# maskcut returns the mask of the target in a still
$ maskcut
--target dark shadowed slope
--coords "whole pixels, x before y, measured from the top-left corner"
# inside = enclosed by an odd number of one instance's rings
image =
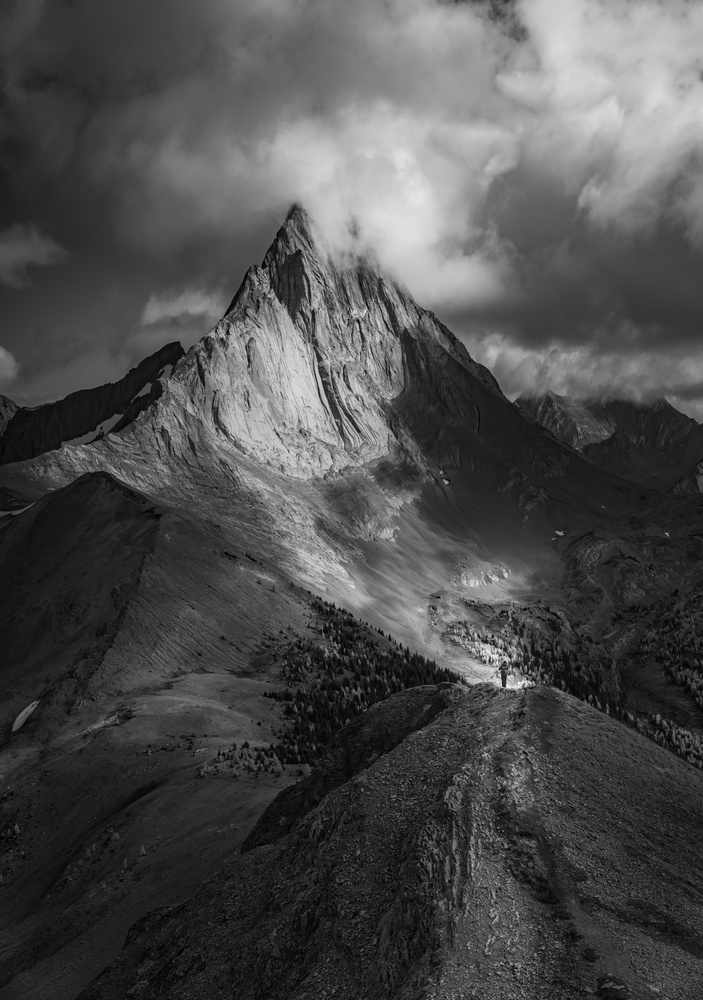
[[[3,653],[0,671],[0,739],[7,738],[14,718],[25,705],[41,697],[43,713],[65,715],[66,706],[78,697],[92,671],[98,668],[112,641],[127,604],[136,587],[147,554],[152,551],[160,513],[151,500],[132,491],[106,474],[85,475],[63,490],[49,495],[18,516],[7,515],[0,520],[0,630],[3,636]]]
[[[146,404],[160,395],[161,386],[158,380],[168,373],[184,352],[179,343],[171,343],[146,359],[115,383],[77,391],[62,399],[33,408],[15,408],[6,421],[4,428],[0,425],[0,463],[10,463],[32,458],[58,448],[63,444],[71,445],[88,442],[120,429],[130,423]]]
[[[703,776],[637,735],[568,696],[540,688],[512,694],[481,687],[469,690],[417,688],[375,708],[340,738],[349,762],[349,774],[327,779],[329,790],[321,800],[312,787],[322,778],[310,776],[311,798],[288,799],[294,820],[290,834],[234,859],[186,905],[151,914],[132,929],[122,958],[81,995],[84,1000],[109,1000],[125,997],[266,1000],[413,998],[521,998],[601,996],[698,998],[703,984],[703,875]],[[382,722],[403,734],[397,745],[386,737],[375,758],[364,751],[374,743],[364,727],[382,733]],[[338,772],[333,755],[321,766]]]
[[[0,518],[0,611],[3,642],[0,676],[0,996],[55,1000],[72,997],[117,954],[129,925],[150,907],[186,899],[242,840],[266,804],[294,775],[294,769],[250,767],[245,756],[215,782],[201,778],[202,765],[235,746],[269,747],[280,715],[264,692],[278,683],[279,647],[307,637],[316,618],[308,596],[272,566],[247,556],[248,537],[223,536],[217,523],[156,503],[103,473],[85,475],[21,513]],[[26,709],[32,709],[14,735],[11,727]]]

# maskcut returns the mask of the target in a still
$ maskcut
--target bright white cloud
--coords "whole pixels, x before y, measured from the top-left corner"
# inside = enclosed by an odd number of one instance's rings
[[[651,357],[668,352],[671,336],[680,345],[694,336],[703,307],[694,292],[697,256],[703,249],[703,3],[686,0],[515,0],[522,31],[510,31],[487,17],[485,4],[413,0],[330,0],[325,3],[272,0],[159,0],[105,0],[99,5],[44,5],[35,0],[31,19],[20,23],[21,51],[13,52],[14,80],[67,80],[65,87],[40,87],[23,95],[22,116],[45,164],[59,170],[72,157],[89,190],[104,192],[121,236],[164,259],[181,260],[229,241],[246,244],[248,234],[271,230],[293,201],[303,202],[333,245],[344,246],[352,218],[360,240],[428,306],[496,318],[526,353],[524,369],[560,378],[557,362],[543,370],[532,344],[565,341],[587,345],[608,326],[624,355],[626,321],[659,324]],[[198,291],[153,296],[144,309],[142,333],[218,314],[198,305]],[[203,264],[195,281],[221,283],[222,272]],[[605,390],[610,386],[608,365],[594,365]],[[642,258],[656,280],[633,274]],[[671,262],[672,233],[680,258]],[[684,278],[679,245],[688,253]]]
[[[0,232],[0,283],[12,287],[21,287],[27,282],[27,269],[34,266],[47,266],[59,263],[67,257],[66,250],[54,240],[32,225],[16,224]]]
[[[523,153],[539,170],[552,174],[560,185],[576,194],[578,207],[594,225],[607,225],[627,234],[649,231],[664,218],[681,217],[693,238],[700,238],[703,205],[688,195],[703,177],[703,5],[682,0],[573,0],[561,5],[548,0],[521,0],[520,9],[531,39],[527,50],[515,53],[512,67],[499,75],[498,84],[505,93],[530,109],[531,120],[523,130]]]
[[[91,123],[89,165],[95,177],[130,176],[136,181],[124,190],[123,230],[132,238],[164,247],[208,231],[231,230],[261,214],[282,214],[293,200],[305,204],[332,242],[342,243],[352,216],[364,241],[428,306],[473,307],[502,300],[516,279],[514,254],[487,239],[491,224],[488,200],[494,179],[518,168],[540,175],[594,228],[608,226],[627,236],[649,231],[665,218],[684,228],[692,240],[703,240],[703,100],[702,65],[703,5],[677,0],[569,0],[519,0],[517,8],[528,33],[516,39],[497,29],[477,4],[440,4],[430,0],[362,0],[353,6],[339,0],[320,6],[287,2],[262,6],[241,0],[226,7],[212,0],[203,13],[218,23],[221,58],[215,72],[180,76],[157,93],[109,108]]]
[[[473,356],[493,371],[506,395],[513,398],[523,391],[541,393],[551,390],[559,394],[582,398],[604,395],[616,398],[628,398],[643,402],[666,396],[680,408],[689,412],[691,398],[699,394],[703,386],[703,347],[692,351],[673,350],[664,355],[655,348],[633,351],[614,351],[593,343],[577,346],[553,345],[546,350],[537,350],[518,345],[502,334],[489,334],[472,346]]]
[[[0,345],[0,387],[8,387],[17,377],[20,370],[20,366],[11,352]]]
[[[152,293],[145,305],[141,317],[141,323],[145,326],[166,323],[177,323],[199,318],[213,319],[223,313],[227,303],[221,291],[208,291],[190,288],[192,289],[172,290],[158,294]]]

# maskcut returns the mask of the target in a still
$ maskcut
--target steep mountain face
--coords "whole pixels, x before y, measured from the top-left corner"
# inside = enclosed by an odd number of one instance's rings
[[[27,502],[88,472],[103,471],[161,501],[197,511],[236,534],[246,530],[252,551],[280,566],[295,579],[366,617],[433,657],[442,643],[427,610],[429,594],[447,587],[458,601],[473,586],[517,594],[557,586],[562,564],[550,541],[638,503],[644,491],[602,472],[516,411],[489,374],[432,314],[418,307],[404,290],[360,255],[341,257],[327,248],[304,211],[296,206],[279,231],[261,266],[249,269],[225,317],[158,384],[163,390],[131,423],[90,444],[66,446],[28,461],[1,466],[0,488],[14,505]]]
[[[0,435],[3,433],[6,426],[9,421],[18,409],[18,407],[16,403],[8,397],[0,394]]]
[[[579,461],[515,412],[488,371],[473,361],[459,341],[432,314],[419,308],[396,283],[360,257],[341,259],[326,248],[303,209],[295,207],[260,265],[250,268],[223,320],[176,365],[159,399],[122,436],[116,433],[90,450],[75,449],[36,468],[59,476],[85,466],[106,466],[128,449],[149,451],[156,460],[198,463],[198,453],[216,448],[300,478],[318,477],[387,457],[409,459],[421,469],[439,474],[443,465],[479,470],[499,489],[523,488],[525,496]]]
[[[133,921],[162,906],[132,931],[124,958],[86,996],[398,997],[531,997],[589,995],[611,981],[615,996],[640,996],[648,986],[685,998],[700,951],[700,871],[684,861],[700,842],[700,813],[679,803],[701,801],[698,774],[629,730],[558,693],[422,687],[349,722],[362,705],[356,675],[383,697],[398,689],[411,653],[382,676],[375,668],[394,645],[378,628],[475,681],[490,681],[502,658],[538,664],[539,676],[618,696],[617,665],[599,638],[613,635],[609,615],[635,602],[643,622],[625,622],[630,643],[682,585],[699,589],[701,498],[657,495],[600,469],[519,412],[444,326],[367,260],[327,250],[303,210],[290,213],[261,266],[250,269],[223,320],[168,373],[159,367],[102,437],[0,465],[0,625],[7,640],[0,665],[0,991],[9,997],[73,998],[113,960]],[[305,702],[320,709],[292,759],[268,755]],[[318,771],[303,779],[343,717],[349,723]],[[315,592],[373,623],[371,628],[316,599]],[[183,903],[229,858],[230,866],[189,904]]]
[[[6,422],[0,441],[0,464],[23,461],[59,448],[62,444],[71,445],[96,440],[112,432],[117,432],[129,424],[144,408],[161,394],[161,384],[158,380],[168,375],[175,363],[185,354],[179,343],[171,343],[147,358],[123,377],[119,382],[75,392],[60,400],[31,409],[17,407]]]
[[[520,396],[515,402],[520,412],[544,426],[557,438],[583,453],[589,460],[603,468],[649,487],[685,492],[698,491],[697,479],[692,471],[703,455],[703,427],[695,420],[679,412],[664,399],[650,404],[640,404],[625,400],[574,400],[551,392],[539,397]]]
[[[249,269],[223,320],[182,358],[135,420],[92,443],[66,446],[28,461],[0,467],[0,491],[17,507],[88,472],[104,471],[159,500],[205,515],[235,535],[246,531],[251,549],[311,588],[367,617],[372,608],[374,622],[434,657],[441,642],[427,610],[429,594],[446,587],[460,601],[470,586],[517,594],[557,586],[562,566],[551,542],[565,533],[584,529],[600,518],[631,509],[645,492],[600,471],[518,412],[495,382],[433,314],[418,307],[404,290],[365,258],[331,252],[302,208],[293,208],[261,265]]]
[[[417,997],[531,1000],[553,997],[669,995],[692,1000],[699,995],[703,916],[703,882],[689,864],[703,845],[703,776],[623,726],[560,693],[538,689],[512,694],[481,686],[468,691],[449,685],[442,688],[417,688],[376,707],[345,730],[331,755],[290,800],[285,834],[232,859],[188,904],[152,913],[132,929],[121,959],[81,994],[81,1000],[117,1000],[121,997],[296,1000],[410,1000]]]

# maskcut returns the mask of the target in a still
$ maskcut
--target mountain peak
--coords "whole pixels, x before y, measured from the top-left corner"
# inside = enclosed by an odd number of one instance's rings
[[[261,284],[263,279],[276,293],[284,305],[292,305],[294,313],[299,295],[293,295],[293,302],[289,293],[291,283],[296,292],[300,293],[299,282],[295,280],[295,275],[300,272],[304,259],[310,262],[324,259],[328,256],[322,245],[322,241],[309,214],[300,203],[296,202],[291,205],[284,222],[277,232],[260,266],[250,266],[222,318],[228,318],[234,311],[242,298],[247,299]],[[294,281],[285,280],[292,277]]]
[[[289,223],[293,223],[297,225],[308,225],[311,221],[308,213],[301,202],[296,201],[291,204],[285,219],[284,226]]]
[[[246,453],[287,472],[313,476],[409,448],[422,465],[439,450],[440,427],[445,418],[470,433],[478,426],[474,383],[505,401],[492,375],[472,360],[463,345],[430,313],[420,308],[397,282],[362,254],[336,254],[303,206],[294,203],[260,265],[250,267],[222,321],[195,347],[179,373],[178,382],[189,395],[188,408],[212,420],[217,432]],[[421,414],[424,407],[434,417],[434,432]]]

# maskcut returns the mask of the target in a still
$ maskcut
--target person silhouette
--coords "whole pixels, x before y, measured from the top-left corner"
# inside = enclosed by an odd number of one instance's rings
[[[507,678],[509,670],[508,663],[504,660],[500,668],[500,672],[502,687],[505,688],[507,683]]]

